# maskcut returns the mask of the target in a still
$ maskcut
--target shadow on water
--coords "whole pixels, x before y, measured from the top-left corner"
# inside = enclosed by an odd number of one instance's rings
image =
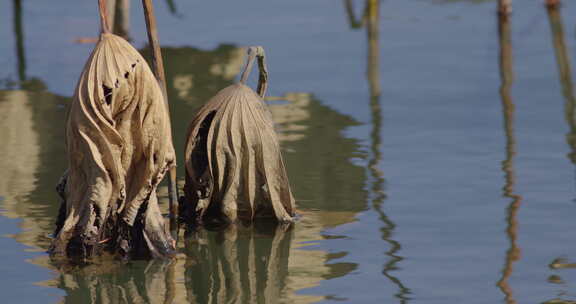
[[[371,135],[370,158],[368,166],[371,177],[371,184],[372,206],[379,216],[384,225],[381,229],[382,239],[387,242],[390,248],[385,254],[390,258],[384,266],[383,275],[399,288],[395,296],[400,300],[400,303],[406,303],[410,300],[409,296],[411,292],[402,282],[399,278],[393,275],[393,271],[398,270],[397,264],[403,260],[403,257],[398,254],[401,249],[401,244],[392,238],[396,225],[388,216],[383,209],[383,205],[386,198],[385,189],[385,180],[382,172],[380,168],[380,163],[382,159],[381,145],[382,113],[380,102],[381,95],[380,72],[380,46],[379,42],[380,10],[380,0],[366,0],[365,10],[361,19],[356,18],[354,12],[354,6],[352,0],[345,0],[344,4],[348,15],[349,24],[351,28],[356,29],[365,28],[367,33],[368,46],[367,59],[367,76],[370,93],[370,103],[372,128]]]
[[[506,232],[509,242],[509,247],[506,253],[501,278],[496,284],[504,294],[506,303],[511,304],[517,303],[514,297],[513,290],[508,282],[513,272],[513,264],[519,260],[521,255],[521,251],[517,244],[518,232],[518,211],[521,205],[522,197],[514,192],[514,188],[516,181],[514,166],[514,158],[516,154],[516,143],[514,131],[514,116],[515,108],[511,93],[511,89],[514,77],[513,72],[513,59],[511,35],[511,25],[509,16],[501,16],[498,20],[499,43],[500,47],[499,59],[501,83],[500,90],[502,105],[505,139],[506,137],[506,157],[502,164],[502,171],[504,172],[505,182],[503,189],[503,196],[512,200],[508,206],[506,218],[507,225]]]

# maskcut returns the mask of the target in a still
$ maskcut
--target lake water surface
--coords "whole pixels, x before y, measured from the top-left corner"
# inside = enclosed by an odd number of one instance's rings
[[[181,161],[186,129],[197,108],[219,90],[234,82],[243,64],[243,46],[262,45],[267,51],[270,74],[270,107],[277,127],[290,179],[302,218],[289,230],[262,224],[216,232],[204,230],[180,240],[176,260],[95,265],[64,273],[52,267],[46,254],[59,204],[54,187],[65,168],[64,119],[77,79],[93,45],[73,42],[77,39],[98,35],[96,1],[7,1],[0,2],[0,165],[0,293],[7,303],[439,303],[575,303],[576,291],[576,105],[571,64],[576,56],[576,4],[566,0],[560,12],[548,12],[541,1],[515,1],[510,23],[499,24],[495,14],[496,1],[433,0],[347,1],[155,1],[167,76],[176,150]],[[129,35],[136,47],[148,54],[140,1],[133,1]],[[167,206],[166,189],[161,188],[163,208]]]

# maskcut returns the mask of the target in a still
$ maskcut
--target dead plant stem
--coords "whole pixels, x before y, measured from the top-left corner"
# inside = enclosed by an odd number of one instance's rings
[[[170,114],[168,99],[166,81],[161,50],[158,38],[157,25],[154,13],[154,9],[151,0],[142,0],[149,42],[152,53],[152,65],[153,71],[158,81],[164,96],[164,99],[168,115]],[[177,221],[177,206],[178,196],[176,170],[176,161],[175,159],[174,164],[170,169],[169,174],[169,181],[168,185],[169,199],[170,230],[174,239],[176,239]]]

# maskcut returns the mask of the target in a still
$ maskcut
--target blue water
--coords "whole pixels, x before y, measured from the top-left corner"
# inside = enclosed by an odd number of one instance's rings
[[[22,3],[24,58],[17,56],[13,1],[0,2],[0,40],[0,85],[0,112],[15,109],[9,117],[0,113],[0,169],[7,174],[0,175],[0,206],[4,217],[0,217],[1,293],[12,303],[64,302],[123,303],[122,293],[141,296],[141,302],[234,302],[299,303],[340,301],[346,303],[542,303],[553,299],[576,300],[576,270],[567,265],[549,266],[559,257],[564,264],[576,263],[576,186],[576,173],[571,154],[576,148],[570,141],[576,134],[575,101],[570,77],[561,77],[561,69],[571,72],[576,48],[576,5],[566,0],[561,10],[563,46],[554,40],[547,11],[541,1],[515,1],[511,18],[512,82],[507,103],[503,102],[496,1],[389,0],[369,8],[376,11],[378,33],[371,32],[368,24],[353,30],[343,1],[234,2],[230,1],[196,2],[174,0],[177,10],[173,15],[164,1],[156,1],[160,40],[164,49],[177,151],[182,151],[186,127],[198,106],[235,78],[214,70],[239,68],[239,46],[264,45],[268,56],[271,97],[304,92],[302,98],[272,105],[292,185],[303,218],[288,232],[262,230],[204,234],[181,244],[177,261],[169,264],[138,263],[69,273],[60,272],[51,267],[45,254],[59,202],[53,188],[66,166],[63,134],[65,107],[70,101],[76,81],[93,45],[74,43],[77,38],[97,36],[98,24],[95,1],[51,3],[35,0]],[[139,1],[133,1],[130,36],[137,49],[144,49],[147,40]],[[354,1],[355,18],[360,19],[366,6],[377,1]],[[10,141],[1,137],[16,129],[24,132]],[[26,156],[23,163],[7,157],[3,153]],[[565,49],[567,58],[560,58],[555,50]],[[24,78],[17,68],[25,61]]]

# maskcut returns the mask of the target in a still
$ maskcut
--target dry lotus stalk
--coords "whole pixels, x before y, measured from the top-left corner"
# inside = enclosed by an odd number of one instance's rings
[[[249,58],[240,83],[234,84],[222,90],[202,107],[194,118],[189,128],[185,153],[186,174],[185,197],[181,203],[181,217],[187,221],[213,222],[250,221],[256,218],[275,218],[282,222],[291,221],[294,215],[295,205],[270,113],[266,105],[262,99],[266,91],[267,75],[264,59],[264,53],[262,47],[253,47],[248,50]],[[256,57],[260,67],[259,95],[245,84]]]
[[[157,186],[173,163],[175,158],[168,115],[162,92],[157,81],[142,56],[126,40],[105,31],[101,36],[82,73],[67,117],[66,130],[66,143],[70,167],[58,187],[63,200],[51,251],[53,257],[86,258],[105,251],[128,258],[160,257],[169,254],[174,250],[173,240],[165,229],[163,219],[159,209],[156,193]]]

